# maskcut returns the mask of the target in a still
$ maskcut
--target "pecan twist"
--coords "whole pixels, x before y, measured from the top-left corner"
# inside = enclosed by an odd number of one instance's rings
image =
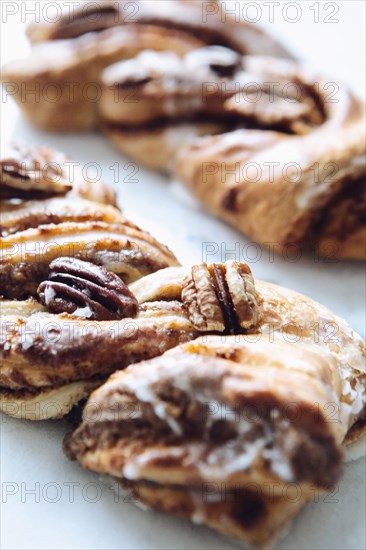
[[[182,300],[186,307],[191,321],[196,329],[202,331],[214,331],[235,334],[252,331],[259,323],[261,310],[259,297],[256,291],[250,268],[246,264],[233,261],[229,261],[224,264],[215,263],[210,265],[203,263],[192,267],[191,272],[183,281],[182,290]]]
[[[94,320],[116,320],[126,317],[132,317],[136,315],[138,310],[138,304],[137,300],[126,284],[115,274],[100,266],[74,258],[62,257],[51,262],[49,277],[38,286],[38,294],[42,303],[53,313],[68,313]]]

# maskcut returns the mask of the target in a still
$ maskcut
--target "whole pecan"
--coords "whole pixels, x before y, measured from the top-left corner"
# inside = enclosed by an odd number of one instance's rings
[[[137,300],[128,287],[117,275],[100,266],[71,257],[62,257],[51,262],[49,277],[38,286],[38,294],[42,303],[53,313],[60,313],[65,312],[93,320],[112,320],[135,316],[138,310],[138,304]]]
[[[210,265],[203,263],[192,267],[191,272],[183,281],[182,300],[186,307],[191,321],[196,329],[202,331],[214,331],[234,334],[252,331],[258,324],[260,319],[260,301],[256,291],[250,268],[246,264],[234,261],[229,261],[224,264],[215,263]]]

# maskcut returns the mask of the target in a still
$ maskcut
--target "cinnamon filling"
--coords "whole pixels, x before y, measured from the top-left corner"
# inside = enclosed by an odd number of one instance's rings
[[[266,125],[260,123],[253,117],[248,116],[244,117],[237,114],[230,115],[230,114],[215,115],[215,117],[203,113],[199,113],[194,115],[171,117],[162,117],[145,122],[128,124],[121,123],[103,122],[104,128],[113,132],[124,134],[145,134],[162,132],[175,127],[183,126],[189,124],[211,124],[216,125],[221,124],[225,127],[219,131],[229,131],[243,128],[250,129],[275,131],[290,135],[296,133],[283,123],[270,124]]]
[[[83,424],[68,441],[66,452],[72,458],[80,458],[85,453],[98,449],[121,448],[121,466],[138,464],[146,449],[151,449],[153,457],[147,463],[157,467],[162,467],[160,460],[164,460],[164,467],[196,468],[207,479],[212,471],[222,471],[223,478],[242,471],[250,470],[253,464],[260,459],[264,468],[288,482],[310,482],[321,487],[333,486],[340,474],[341,455],[332,437],[318,428],[314,433],[295,425],[278,410],[261,406],[260,415],[255,405],[244,404],[240,412],[240,417],[235,418],[236,411],[229,412],[226,405],[222,404],[223,418],[219,418],[210,409],[210,403],[191,401],[187,394],[167,385],[155,396],[165,409],[156,409],[150,403],[142,402],[134,403],[133,409],[139,411],[138,418],[128,421],[118,420],[119,411],[117,407],[115,420]],[[136,463],[127,450],[128,459],[124,463],[124,449],[128,449],[129,443],[142,451],[136,453]],[[183,449],[179,458],[169,452],[169,445]],[[124,403],[119,413],[123,415],[125,410]],[[161,456],[153,450],[163,449]],[[165,411],[163,419],[161,410]]]
[[[0,199],[5,200],[15,199],[28,200],[35,200],[46,199],[51,197],[56,194],[52,191],[47,191],[31,189],[31,188],[26,190],[6,185],[7,184],[1,184],[0,191]],[[11,174],[12,176],[17,178],[27,180],[31,179],[28,177],[22,176],[18,174]]]
[[[304,236],[297,239],[291,234],[288,239],[289,242],[297,242],[302,240],[302,243],[309,248],[313,248],[313,243],[318,241],[323,238],[332,239],[336,241],[341,241],[347,239],[356,231],[366,226],[366,173],[355,178],[351,176],[344,178],[339,192],[331,195],[326,203],[320,204],[318,208],[313,209],[307,231],[304,234]],[[327,214],[323,215],[326,210]]]
[[[75,15],[73,19],[71,20],[66,17],[55,28],[52,34],[52,39],[70,39],[79,37],[90,32],[99,32],[118,24],[120,15],[118,10],[112,7],[98,8],[91,8],[87,10],[87,14],[82,13]]]

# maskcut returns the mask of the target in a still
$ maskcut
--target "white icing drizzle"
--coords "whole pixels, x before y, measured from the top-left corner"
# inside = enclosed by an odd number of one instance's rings
[[[93,314],[93,312],[90,308],[89,306],[86,306],[82,308],[77,308],[72,314],[78,317],[90,318]]]
[[[46,285],[44,292],[44,295],[45,303],[47,306],[53,301],[56,296],[56,293],[54,289],[53,289],[51,285]]]
[[[140,478],[140,473],[144,466],[155,459],[165,457],[180,457],[184,453],[184,449],[178,447],[174,447],[174,448],[154,450],[147,450],[132,461],[128,462],[123,469],[123,476],[127,479],[133,480]]]
[[[272,436],[269,430],[261,420],[253,422],[240,418],[235,422],[229,419],[237,416],[237,411],[224,403],[209,399],[209,391],[195,392],[194,401],[200,404],[209,404],[210,408],[205,417],[206,429],[206,434],[217,421],[225,420],[233,425],[238,433],[237,438],[220,446],[216,446],[207,454],[205,441],[185,444],[183,448],[172,447],[154,451],[148,450],[137,457],[126,465],[123,474],[130,479],[136,479],[140,477],[142,470],[147,463],[157,457],[166,456],[181,456],[185,467],[196,467],[204,478],[210,480],[221,480],[223,475],[228,476],[234,473],[250,468],[257,456],[264,452],[265,445],[271,441]],[[156,416],[167,423],[173,433],[179,436],[183,435],[183,430],[176,418],[169,414],[168,405],[158,398],[153,390],[153,386],[160,378],[159,370],[150,369],[143,381],[136,377],[129,377],[125,387],[134,392],[137,399],[150,404]],[[267,449],[265,457],[274,463],[273,471],[285,480],[293,480],[293,475],[289,459],[272,449]],[[191,390],[189,376],[185,367],[180,367],[176,373],[176,386],[189,394]],[[263,429],[264,435],[252,441],[246,441],[246,434],[259,425]]]

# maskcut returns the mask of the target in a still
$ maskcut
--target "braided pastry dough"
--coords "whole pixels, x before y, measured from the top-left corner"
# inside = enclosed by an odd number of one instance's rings
[[[1,295],[6,298],[21,299],[35,295],[38,286],[46,276],[50,262],[58,257],[73,256],[104,266],[121,276],[128,283],[156,270],[177,264],[177,260],[170,250],[124,217],[117,208],[94,201],[115,202],[115,194],[103,181],[94,186],[91,181],[80,179],[81,167],[75,172],[71,181],[65,165],[72,162],[62,154],[45,148],[34,148],[24,145],[14,144],[5,154],[1,164],[0,194],[7,198],[2,202],[1,211],[0,273]]]
[[[358,426],[357,439],[364,430],[366,395],[365,346],[360,337],[344,322],[318,303],[289,290],[261,281],[252,282],[251,275],[243,295],[251,300],[252,319],[257,321],[250,334],[204,336],[176,347],[163,355],[116,373],[102,386],[92,394],[85,408],[83,422],[65,442],[66,452],[88,469],[120,478],[140,501],[162,511],[182,516],[207,525],[226,535],[260,546],[269,546],[288,522],[314,495],[328,490],[337,483],[341,471],[342,445],[353,426]],[[183,276],[182,268],[170,268],[141,279],[130,287],[140,299],[157,299],[163,294],[173,298],[186,287],[187,279],[196,280],[197,300],[188,299],[208,315],[218,318],[214,301],[206,308],[213,286],[205,275],[199,276],[194,268]],[[232,268],[246,269],[243,264],[224,264],[228,278]],[[289,484],[296,487],[298,498],[293,498],[286,493]],[[234,286],[228,284],[231,297],[235,297]],[[197,318],[187,309],[191,322]]]
[[[74,196],[68,195],[61,198],[51,198],[39,200],[5,200],[1,202],[0,209],[0,233],[3,237],[32,228],[36,228],[41,225],[58,224],[65,222],[86,222],[92,220],[96,222],[116,223],[120,222],[123,218],[120,211],[115,207],[83,199],[81,197],[76,200]]]
[[[255,241],[285,254],[294,249],[297,253],[308,249],[329,258],[366,259],[366,180],[364,106],[347,89],[339,87],[334,103],[327,95],[329,84],[325,79],[287,61],[257,57],[244,57],[245,69],[259,86],[261,101],[250,102],[242,92],[237,94],[224,102],[224,109],[243,118],[243,125],[248,124],[250,129],[243,129],[213,137],[200,138],[179,150],[175,173],[200,200],[204,206]],[[291,103],[280,97],[272,97],[266,88],[268,82],[293,83],[301,94],[303,103]]]
[[[71,257],[66,261],[60,258],[50,266],[56,271],[38,289],[43,305],[34,300],[1,302],[1,352],[3,361],[0,370],[0,406],[3,411],[13,416],[35,420],[61,417],[94,388],[101,384],[101,379],[122,366],[158,355],[180,343],[192,340],[202,332],[207,333],[218,331],[224,334],[234,332],[250,332],[258,322],[261,309],[257,297],[249,267],[231,261],[224,266],[217,266],[203,286],[195,267],[190,271],[180,267],[170,267],[141,278],[130,285],[128,293],[139,305],[137,313],[119,320],[101,320],[91,321],[90,298],[96,299],[101,304],[107,305],[105,298],[107,280],[103,283],[103,273],[90,273],[93,264],[76,266],[70,272]],[[193,311],[192,289],[196,284],[201,288],[199,297],[206,324],[198,323]],[[89,290],[84,301],[85,306],[71,309],[76,289]],[[104,289],[91,296],[90,291],[99,276]],[[60,289],[60,284],[71,280],[65,277],[65,273],[76,275],[68,289]],[[60,313],[59,303],[67,305]]]
[[[248,23],[238,23],[227,14],[223,23],[219,7],[214,1],[206,18],[204,16],[207,3],[176,0],[164,0],[164,9],[157,3],[149,1],[103,1],[88,5],[82,2],[74,9],[72,15],[66,10],[56,23],[41,21],[30,26],[28,33],[30,40],[35,43],[28,58],[11,63],[3,69],[2,80],[30,122],[41,129],[56,131],[71,131],[93,127],[98,123],[97,105],[100,94],[99,83],[102,69],[115,62],[133,57],[143,50],[173,51],[180,55],[206,44],[217,43],[228,45],[242,53],[263,53],[286,56],[287,52],[273,40],[255,26]],[[39,90],[36,94],[26,94],[29,89]],[[57,101],[52,97],[55,89],[57,96]]]
[[[149,234],[133,226],[121,219],[119,223],[113,224],[102,222],[87,221],[82,223],[66,222],[55,224],[43,225],[34,229],[28,229],[2,239],[0,247],[0,282],[3,295],[8,298],[16,299],[34,295],[40,282],[46,277],[50,262],[56,258],[64,256],[73,256],[100,265],[117,274],[128,283],[132,282],[142,276],[157,270],[177,263],[174,255]]]
[[[170,168],[177,153],[176,174],[202,202],[207,208],[256,241],[283,252],[289,248],[314,249],[322,255],[334,258],[362,259],[366,257],[366,213],[364,107],[345,87],[339,87],[335,99],[328,93],[335,88],[326,79],[293,62],[256,56],[240,57],[236,52],[220,47],[209,47],[189,52],[182,60],[172,53],[144,52],[131,61],[118,63],[105,70],[102,77],[104,87],[99,109],[105,133],[120,150],[148,166],[165,170]],[[220,133],[231,128],[231,132],[212,137],[192,138],[207,133]],[[133,101],[122,100],[130,95],[133,80]]]
[[[194,135],[220,133],[240,127],[277,131],[285,136],[294,134],[305,135],[323,123],[328,115],[336,119],[343,115],[344,104],[330,113],[326,113],[325,108],[327,84],[324,79],[318,80],[318,75],[307,74],[305,70],[293,63],[256,56],[240,56],[237,52],[221,46],[211,46],[190,51],[182,58],[171,52],[143,52],[132,60],[119,62],[107,68],[102,74],[103,91],[99,107],[101,120],[106,133],[119,148],[141,162],[155,168],[164,169],[171,167],[171,163],[182,144],[192,141]],[[317,93],[317,87],[322,90],[322,95]]]
[[[168,349],[195,337],[197,333],[185,315],[179,303],[162,301],[140,306],[137,316],[116,321],[93,321],[71,314],[51,314],[36,301],[5,301],[1,303],[1,347],[2,363],[0,369],[0,409],[11,416],[36,420],[61,417],[68,413],[76,403],[85,397],[111,373],[124,365],[161,354]]]
[[[35,44],[30,59],[6,66],[3,79],[29,118],[37,125],[47,129],[68,130],[90,127],[99,122],[109,139],[121,150],[146,165],[160,169],[171,169],[174,156],[179,151],[176,173],[209,209],[259,243],[286,254],[289,248],[306,249],[329,258],[366,259],[365,137],[363,105],[344,87],[289,60],[263,57],[263,54],[284,55],[282,49],[252,25],[238,23],[228,18],[222,24],[219,6],[213,2],[206,22],[202,20],[202,2],[165,1],[163,16],[154,2],[139,2],[133,22],[126,16],[127,2],[103,2],[95,8],[95,18],[90,18],[82,3],[72,17],[65,15],[55,24],[42,22],[30,28],[29,35]],[[61,92],[58,101],[50,100],[45,93],[23,95],[29,83],[43,89],[51,82]],[[228,132],[216,137],[206,137],[194,142],[193,137]],[[91,84],[95,87],[92,99],[85,90]],[[206,44],[220,44],[233,49],[216,46],[198,48]],[[70,83],[76,84],[70,92]]]
[[[156,355],[194,336],[195,332],[183,313],[172,302],[138,307],[137,299],[129,292],[126,284],[162,268],[180,265],[170,250],[124,217],[115,206],[94,202],[94,197],[114,202],[115,196],[109,187],[101,181],[97,189],[91,189],[91,182],[81,179],[77,174],[71,182],[65,167],[69,160],[60,153],[43,148],[38,149],[23,145],[14,145],[1,162],[0,194],[6,198],[1,205],[0,277],[1,295],[1,327],[0,408],[9,414],[22,418],[37,419],[61,417],[111,373],[124,356],[126,364]]]
[[[169,171],[177,154],[176,174],[208,209],[256,241],[285,253],[290,249],[315,249],[316,253],[331,258],[365,259],[366,255],[366,187],[364,106],[349,90],[291,61],[257,56],[240,56],[235,52],[218,46],[202,48],[188,53],[181,59],[173,53],[143,52],[133,60],[118,63],[105,70],[102,75],[103,87],[100,110],[104,131],[118,149],[150,167]],[[203,134],[221,133],[217,136],[193,138]]]

